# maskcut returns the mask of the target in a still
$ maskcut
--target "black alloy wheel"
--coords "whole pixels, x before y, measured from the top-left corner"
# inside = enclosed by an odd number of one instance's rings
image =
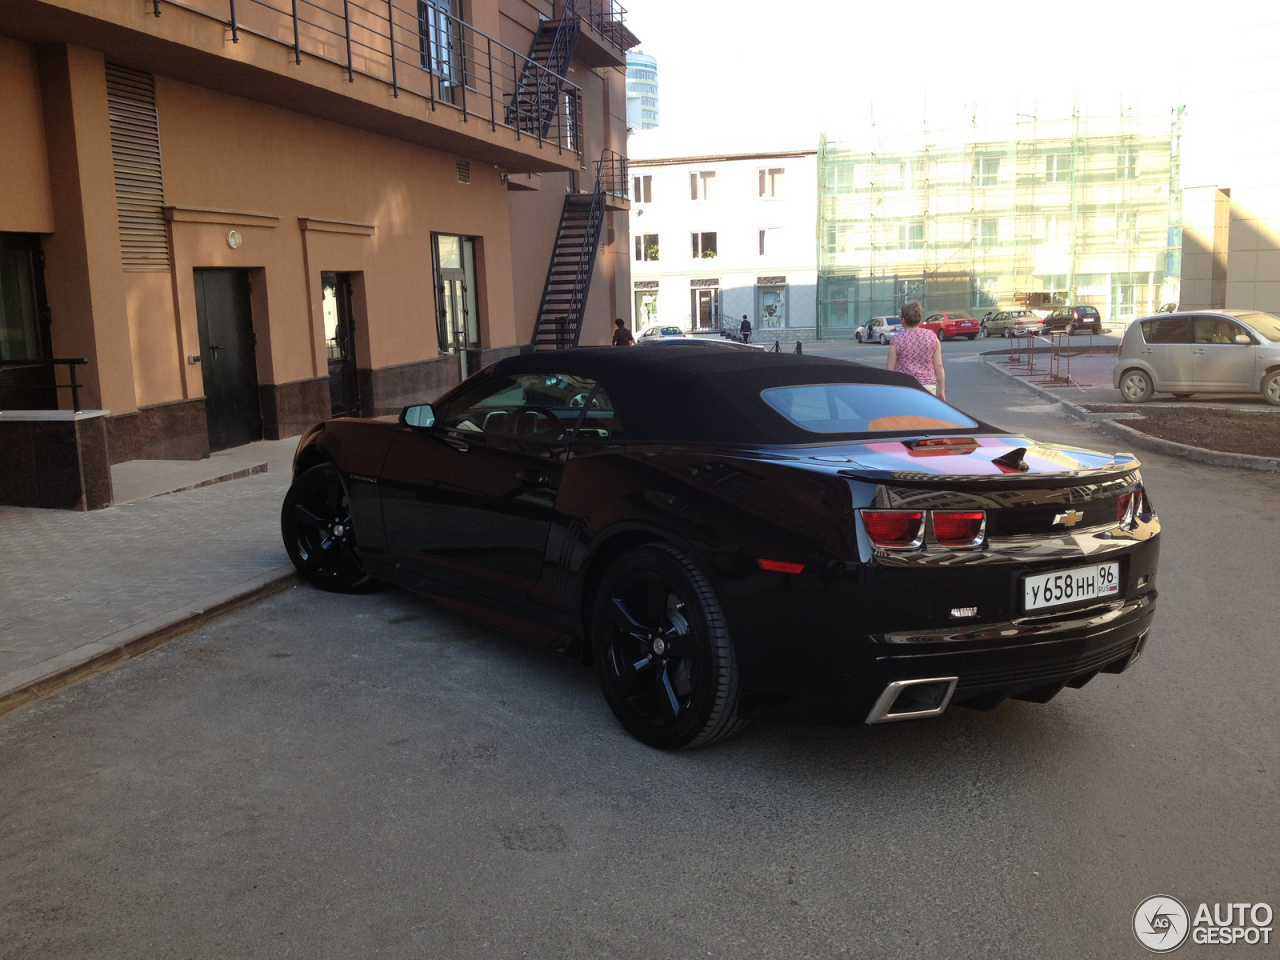
[[[301,574],[312,584],[324,590],[336,592],[360,592],[370,589],[377,582],[366,573],[359,556],[346,493],[336,468],[328,463],[310,468],[296,477],[285,498],[281,515],[282,534],[288,555]]]
[[[631,549],[609,568],[597,592],[592,627],[593,656],[606,700],[623,727],[640,741],[655,748],[672,750],[706,745],[735,734],[747,723],[737,716],[740,684],[735,652],[720,603],[706,575],[689,557],[664,543]]]

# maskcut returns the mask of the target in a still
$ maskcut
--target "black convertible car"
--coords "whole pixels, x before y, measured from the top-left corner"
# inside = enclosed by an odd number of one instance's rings
[[[434,404],[408,407],[397,420],[335,420],[319,424],[302,436],[281,518],[285,545],[301,573],[320,588],[352,592],[381,579],[439,599],[506,629],[595,664],[607,701],[625,728],[645,743],[668,749],[708,744],[740,729],[752,705],[795,696],[818,698],[867,723],[936,716],[953,703],[989,709],[1008,697],[1042,702],[1099,674],[1122,672],[1141,655],[1155,612],[1159,527],[1133,457],[1038,443],[991,427],[938,400],[905,375],[817,357],[691,346],[681,350],[589,348],[506,358],[467,380]]]

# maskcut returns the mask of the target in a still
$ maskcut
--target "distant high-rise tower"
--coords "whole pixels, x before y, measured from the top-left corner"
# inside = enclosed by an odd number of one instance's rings
[[[646,130],[659,126],[658,77],[655,57],[636,51],[627,52],[626,87],[627,125],[630,130]]]

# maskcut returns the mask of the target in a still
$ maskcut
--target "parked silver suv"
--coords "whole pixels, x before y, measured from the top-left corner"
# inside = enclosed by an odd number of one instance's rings
[[[1280,406],[1280,316],[1254,311],[1224,310],[1160,314],[1132,322],[1122,340],[1113,378],[1125,401],[1137,403],[1148,400],[1156,392],[1169,392],[1181,398],[1196,393],[1261,393],[1269,404]]]

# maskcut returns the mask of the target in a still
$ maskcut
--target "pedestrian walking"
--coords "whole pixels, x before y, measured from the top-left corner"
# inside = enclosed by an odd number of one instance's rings
[[[923,319],[922,304],[913,300],[904,304],[901,310],[901,317],[904,329],[890,342],[886,369],[906,373],[914,377],[929,391],[945,401],[945,378],[940,340],[932,330],[920,326]]]
[[[752,330],[752,325],[748,318],[744,313],[740,326],[739,332],[743,343],[749,343]]]
[[[630,330],[626,327],[623,319],[619,318],[615,320],[615,331],[612,340],[612,346],[630,346],[634,344],[634,337]]]

